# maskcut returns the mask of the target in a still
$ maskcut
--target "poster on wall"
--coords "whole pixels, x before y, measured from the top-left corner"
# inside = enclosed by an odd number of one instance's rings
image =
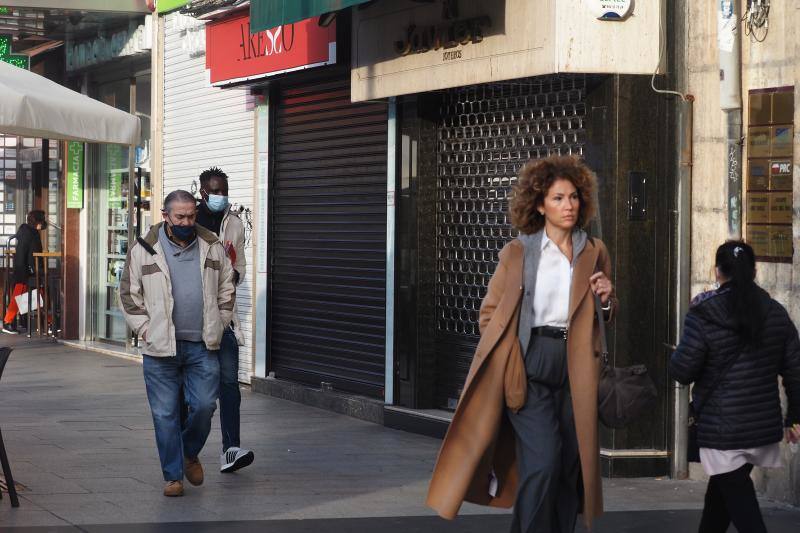
[[[67,173],[66,177],[67,197],[67,208],[78,209],[83,208],[83,180],[84,158],[84,146],[82,142],[67,142]]]

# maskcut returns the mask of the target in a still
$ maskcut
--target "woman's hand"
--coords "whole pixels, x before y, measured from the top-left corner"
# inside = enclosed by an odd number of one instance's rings
[[[606,306],[613,291],[613,285],[603,272],[597,272],[589,278],[590,286],[594,294],[599,296],[602,304]]]
[[[800,443],[800,424],[795,424],[791,427],[785,428],[785,439],[787,443],[795,444]]]

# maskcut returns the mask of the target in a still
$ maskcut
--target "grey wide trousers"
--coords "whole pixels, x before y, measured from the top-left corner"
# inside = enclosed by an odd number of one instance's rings
[[[567,374],[566,344],[563,340],[540,336],[532,336],[525,358],[528,386],[526,405],[517,413],[507,412],[515,432],[519,483],[511,531],[515,533],[573,533],[581,500],[581,486],[579,454]]]

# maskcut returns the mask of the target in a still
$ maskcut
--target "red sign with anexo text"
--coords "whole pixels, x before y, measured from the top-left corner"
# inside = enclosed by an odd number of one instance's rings
[[[223,85],[277,74],[294,70],[335,63],[336,59],[336,26],[334,20],[328,27],[320,27],[317,17],[281,26],[254,34],[250,34],[249,15],[244,13],[238,16],[207,24],[206,29],[206,65],[210,72],[211,84],[216,85]]]

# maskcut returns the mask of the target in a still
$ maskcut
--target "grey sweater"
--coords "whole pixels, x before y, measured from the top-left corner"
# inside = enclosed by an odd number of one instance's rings
[[[165,226],[159,233],[159,240],[169,269],[174,305],[172,317],[176,335],[176,340],[183,341],[202,342],[203,318],[203,291],[201,273],[199,245],[196,238],[192,243],[182,248],[170,240],[166,234]]]

